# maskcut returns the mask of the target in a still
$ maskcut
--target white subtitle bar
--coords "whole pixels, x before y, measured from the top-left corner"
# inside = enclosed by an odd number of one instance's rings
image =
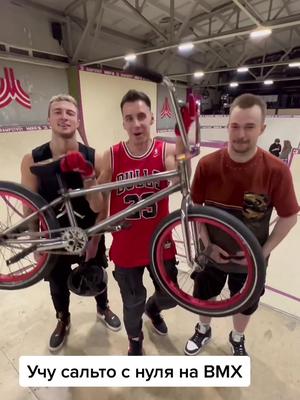
[[[201,356],[197,357],[177,356],[145,356],[141,357],[113,356],[21,356],[19,362],[19,384],[24,387],[246,387],[250,385],[250,358],[241,356]]]

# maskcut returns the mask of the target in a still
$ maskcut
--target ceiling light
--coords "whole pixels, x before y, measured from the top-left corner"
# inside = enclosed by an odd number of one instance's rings
[[[241,73],[246,72],[250,69],[247,67],[239,67],[238,69],[237,67],[237,72]]]
[[[264,83],[266,85],[272,85],[274,83],[273,80],[265,80]]]
[[[253,39],[262,38],[269,36],[272,32],[273,31],[269,28],[266,28],[260,27],[254,30],[250,33],[250,37]]]
[[[136,54],[132,53],[133,54],[129,54],[124,57],[125,60],[131,62],[129,61],[134,61],[136,58]]]
[[[179,51],[187,51],[193,49],[194,45],[192,42],[185,42],[187,43],[183,43],[178,46]]]
[[[238,87],[239,86],[238,82],[232,82],[228,85],[231,87]]]
[[[204,76],[204,72],[200,71],[196,71],[194,74],[195,79],[196,78],[200,78]]]
[[[287,65],[290,67],[300,67],[300,62],[293,62]]]

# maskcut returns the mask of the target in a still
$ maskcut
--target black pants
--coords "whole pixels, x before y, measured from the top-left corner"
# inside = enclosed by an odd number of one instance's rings
[[[62,313],[63,317],[69,315],[70,292],[67,283],[69,275],[71,271],[71,265],[81,262],[82,258],[75,256],[61,256],[55,266],[51,271],[49,275],[46,280],[50,281],[49,282],[51,295],[54,307],[56,311],[56,316],[58,313]],[[96,257],[95,258],[95,262],[103,267],[107,267],[107,260],[105,254],[105,250],[104,239],[100,241]],[[102,310],[106,309],[108,302],[107,289],[99,295],[95,297],[96,302],[98,307],[102,309]]]
[[[147,305],[147,309],[152,315],[156,315],[165,309],[169,309],[175,307],[177,304],[167,293],[162,290],[155,280],[152,274],[149,266],[144,266],[133,268],[124,268],[117,266],[115,266],[114,276],[119,286],[123,303],[123,316],[124,324],[128,337],[138,337],[142,329],[142,316],[145,310],[145,305],[147,293],[143,283],[143,276],[145,268],[147,268],[151,278],[155,287],[155,292],[148,300]],[[177,275],[176,260],[165,261],[165,265],[169,275],[173,282],[177,282]]]

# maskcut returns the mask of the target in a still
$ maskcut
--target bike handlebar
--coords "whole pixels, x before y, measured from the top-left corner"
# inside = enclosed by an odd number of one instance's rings
[[[196,146],[190,146],[187,137],[187,133],[185,128],[180,110],[180,107],[177,100],[175,92],[175,88],[173,84],[170,79],[157,72],[147,68],[139,64],[127,62],[123,68],[123,70],[133,75],[136,75],[149,80],[158,84],[163,84],[167,89],[169,93],[170,97],[174,110],[176,120],[178,124],[181,138],[185,148],[186,153],[191,152],[193,157],[194,155],[199,154],[200,140],[199,110],[199,108],[197,112],[196,125],[196,132],[195,136],[196,142]],[[192,147],[196,147],[196,153],[194,148]]]

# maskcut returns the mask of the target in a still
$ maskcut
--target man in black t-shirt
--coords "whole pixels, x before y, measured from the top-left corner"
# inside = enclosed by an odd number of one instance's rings
[[[83,187],[87,188],[96,183],[96,179],[100,172],[100,156],[96,154],[94,149],[77,142],[76,133],[79,123],[77,101],[69,95],[57,95],[50,100],[48,112],[48,118],[52,131],[51,141],[36,148],[29,154],[24,156],[21,167],[22,184],[41,195],[49,202],[58,196],[58,183],[55,175],[47,174],[37,176],[31,173],[30,168],[34,163],[50,159],[57,159],[69,151],[80,152],[84,159],[83,168],[64,174],[64,179],[68,188],[78,188]],[[58,322],[50,338],[49,351],[57,351],[64,345],[70,326],[69,297],[68,278],[71,272],[71,265],[84,260],[78,256],[60,256],[57,263],[48,276],[50,291]],[[81,215],[77,219],[78,227],[87,228],[95,223],[97,216],[101,218],[101,210],[102,196],[100,192],[98,197],[93,195],[93,200],[88,204],[89,198],[81,197],[71,200],[76,215]],[[118,317],[108,307],[107,290],[95,297],[97,305],[97,316],[103,320],[107,327],[115,331],[121,329],[121,323]],[[101,237],[96,254],[93,254],[98,265],[103,266],[106,262],[104,236]],[[64,215],[57,216],[61,226],[66,226],[68,222]]]

